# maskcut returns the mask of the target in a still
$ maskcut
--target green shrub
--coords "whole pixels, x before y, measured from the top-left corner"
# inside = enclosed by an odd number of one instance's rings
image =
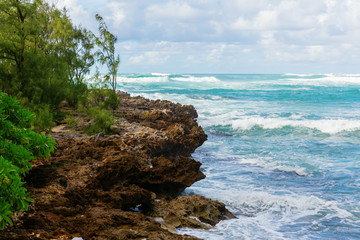
[[[112,134],[112,126],[114,122],[114,117],[113,112],[120,104],[120,98],[113,90],[107,89],[99,79],[92,85],[91,90],[87,92],[87,96],[83,100],[78,106],[78,111],[87,115],[88,118],[92,120],[92,124],[86,127],[85,132],[90,135],[102,132],[106,134]]]
[[[29,112],[21,108],[15,99],[0,92],[0,230],[3,230],[7,224],[13,224],[9,216],[15,212],[23,211],[28,209],[28,203],[34,200],[27,198],[28,192],[23,186],[22,178],[28,173],[31,168],[30,161],[36,157],[41,158],[50,156],[50,152],[54,149],[55,142],[49,137],[36,133],[30,130],[33,119],[33,115]]]
[[[97,133],[102,132],[106,134],[110,134],[112,131],[111,127],[114,121],[114,117],[111,112],[107,110],[100,107],[92,107],[88,109],[88,116],[93,120],[93,124],[89,126],[88,130],[87,128],[87,133],[91,135]]]
[[[41,131],[50,132],[53,126],[55,125],[53,121],[53,114],[51,110],[49,105],[42,104],[41,106],[37,107],[36,111],[35,109],[34,129],[34,130],[39,132]]]
[[[67,125],[73,127],[75,127],[77,125],[77,121],[73,115],[69,114],[65,117],[64,121],[66,124]]]
[[[114,92],[115,91],[109,90],[107,94],[107,98],[105,100],[105,107],[107,108],[111,108],[113,110],[117,109],[120,105],[120,100],[119,96]]]

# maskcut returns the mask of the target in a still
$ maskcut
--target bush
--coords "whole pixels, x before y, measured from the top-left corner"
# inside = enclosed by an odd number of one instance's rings
[[[97,79],[95,75],[95,83],[91,85],[91,90],[87,92],[86,98],[78,105],[78,111],[87,115],[88,118],[92,120],[91,125],[87,126],[85,130],[87,134],[91,135],[102,132],[106,134],[111,134],[113,131],[112,127],[115,118],[113,113],[120,105],[120,99],[118,95],[112,90],[106,89],[106,85],[97,77]]]
[[[111,112],[105,109],[103,109],[99,107],[92,107],[88,109],[88,116],[93,120],[93,124],[88,127],[87,133],[91,135],[97,133],[102,132],[106,134],[110,134],[112,131],[111,127],[114,121],[114,117]]]
[[[55,125],[53,121],[53,114],[51,110],[50,111],[50,106],[45,104],[40,105],[42,106],[37,107],[37,109],[35,110],[34,129],[35,131],[39,132],[41,131],[50,132],[53,126]]]
[[[73,127],[75,127],[77,125],[77,121],[73,115],[69,114],[65,117],[64,121],[66,124],[67,125]]]
[[[120,106],[120,99],[119,97],[114,91],[110,90],[107,95],[108,95],[106,100],[105,101],[105,107],[110,108],[114,111],[115,110]]]
[[[55,143],[51,138],[34,132],[30,130],[33,119],[33,115],[29,112],[21,108],[15,99],[0,92],[0,230],[3,230],[7,224],[13,224],[9,216],[15,212],[23,211],[28,209],[28,203],[34,200],[27,198],[28,194],[26,189],[23,186],[22,178],[28,173],[31,168],[30,161],[36,157],[41,158],[50,156],[50,152],[54,149]]]

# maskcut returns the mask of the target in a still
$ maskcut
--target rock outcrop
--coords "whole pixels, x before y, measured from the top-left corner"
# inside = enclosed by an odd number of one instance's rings
[[[196,195],[190,196],[179,196],[182,191],[205,176],[200,170],[200,163],[190,158],[190,154],[206,140],[206,135],[196,121],[197,114],[193,106],[184,106],[166,101],[153,101],[138,97],[131,97],[125,93],[120,93],[122,97],[122,105],[116,111],[116,115],[124,116],[117,119],[116,134],[107,136],[103,134],[89,136],[81,134],[77,130],[58,126],[52,135],[57,143],[57,149],[49,159],[33,161],[33,169],[26,178],[26,187],[35,201],[27,212],[12,217],[15,225],[0,233],[0,239],[71,239],[75,237],[86,239],[197,239],[191,236],[177,235],[175,229],[179,227],[209,228],[222,220],[235,217],[225,208],[225,204]]]

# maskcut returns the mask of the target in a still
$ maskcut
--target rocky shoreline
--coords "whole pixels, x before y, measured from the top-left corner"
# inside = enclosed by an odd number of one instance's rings
[[[32,161],[33,169],[26,178],[26,186],[35,202],[30,207],[29,211],[13,217],[15,225],[1,233],[0,239],[71,239],[75,237],[86,239],[198,239],[194,237],[176,234],[175,229],[179,227],[201,228],[209,229],[221,220],[235,218],[222,203],[208,199],[198,195],[186,196],[179,196],[185,188],[206,177],[200,170],[200,163],[190,158],[190,154],[206,140],[207,136],[196,121],[197,113],[193,106],[185,106],[167,101],[154,101],[139,97],[131,97],[127,93],[119,92],[121,96],[121,106],[115,111],[117,116],[123,116],[115,120],[116,135],[97,134],[92,136],[80,134],[77,127],[58,126],[52,135],[57,143],[57,149],[49,159]]]

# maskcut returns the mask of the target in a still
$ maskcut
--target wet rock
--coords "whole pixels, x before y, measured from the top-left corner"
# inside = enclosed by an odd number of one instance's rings
[[[181,196],[170,201],[166,201],[158,199],[155,201],[156,205],[152,214],[153,216],[163,218],[163,223],[162,221],[163,226],[173,231],[177,228],[182,227],[199,228],[208,229],[215,225],[222,220],[237,218],[225,208],[225,204],[218,201],[211,200],[199,195],[193,195],[191,196]]]

